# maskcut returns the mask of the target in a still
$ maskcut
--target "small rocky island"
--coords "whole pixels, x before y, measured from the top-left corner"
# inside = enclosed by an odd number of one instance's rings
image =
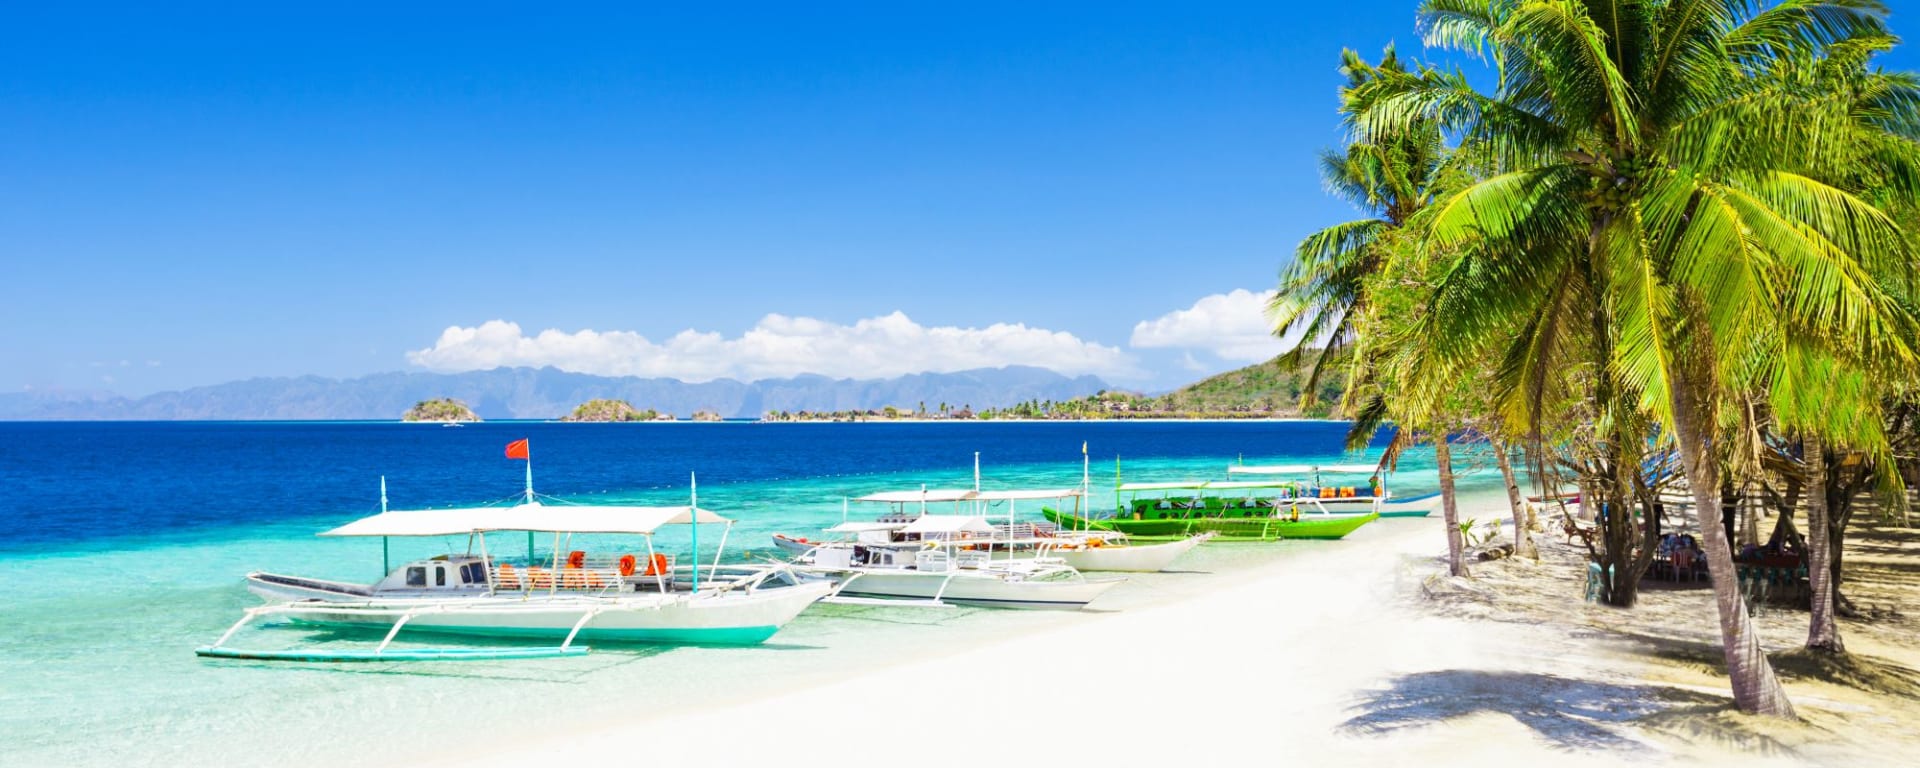
[[[638,410],[625,400],[609,399],[593,399],[579,405],[571,413],[559,420],[566,422],[627,422],[660,420],[660,414],[653,409]]]
[[[450,398],[438,398],[418,402],[401,417],[403,422],[478,422],[482,420],[463,402]]]
[[[723,417],[715,411],[702,409],[695,412],[692,416],[692,420],[698,422],[718,422],[723,420]]]

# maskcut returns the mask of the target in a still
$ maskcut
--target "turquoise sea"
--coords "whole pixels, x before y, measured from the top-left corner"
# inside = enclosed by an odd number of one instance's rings
[[[700,504],[734,519],[726,559],[772,556],[769,533],[809,535],[842,519],[844,498],[882,490],[970,486],[978,451],[984,488],[1071,487],[1081,482],[1083,442],[1091,459],[1095,508],[1112,508],[1116,457],[1127,481],[1222,479],[1228,462],[1348,462],[1366,459],[1339,451],[1346,424],[1330,422],[798,424],[674,424],[586,425],[507,422],[451,428],[393,423],[0,423],[0,586],[0,763],[7,765],[142,765],[389,764],[469,746],[477,736],[498,739],[744,697],[1077,619],[1077,613],[816,606],[761,648],[602,647],[581,659],[376,665],[276,664],[201,660],[193,655],[257,602],[240,583],[252,569],[368,582],[382,575],[379,540],[316,539],[314,533],[376,511],[382,475],[394,509],[489,502],[519,494],[525,465],[502,456],[506,442],[529,438],[536,490],[580,501],[681,504],[697,472]],[[1094,607],[1120,611],[1206,588],[1205,574],[1255,566],[1317,542],[1202,547],[1185,572],[1134,577]],[[369,643],[379,639],[274,628],[248,631],[236,644],[278,647],[314,642]],[[1434,490],[1430,453],[1405,457],[1392,485],[1403,496]],[[466,549],[460,540],[393,540],[392,561]],[[1466,490],[1493,488],[1498,475],[1468,456]],[[675,533],[659,542],[686,551],[687,537]],[[518,553],[525,537],[488,544]],[[701,548],[709,558],[718,536],[702,533]]]

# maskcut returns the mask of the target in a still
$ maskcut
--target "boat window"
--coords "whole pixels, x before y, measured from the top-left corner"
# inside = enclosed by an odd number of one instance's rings
[[[422,566],[416,566],[407,568],[406,582],[407,586],[423,587],[427,584],[426,575],[426,569]]]
[[[447,582],[447,570],[445,566],[437,566],[435,569],[436,586],[446,586]]]

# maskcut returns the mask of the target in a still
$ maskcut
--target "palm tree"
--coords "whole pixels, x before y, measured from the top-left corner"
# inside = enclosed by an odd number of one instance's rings
[[[1309,235],[1296,248],[1294,259],[1281,274],[1280,283],[1268,307],[1275,336],[1298,335],[1300,341],[1278,361],[1282,366],[1298,369],[1311,361],[1311,371],[1299,394],[1302,409],[1313,404],[1324,376],[1344,359],[1346,347],[1358,340],[1355,323],[1367,311],[1367,280],[1381,269],[1381,237],[1404,226],[1433,198],[1449,153],[1437,121],[1418,122],[1390,134],[1377,133],[1350,144],[1344,151],[1325,151],[1321,158],[1321,174],[1327,189],[1367,215],[1363,218],[1334,225]],[[1393,46],[1386,47],[1379,65],[1371,65],[1351,49],[1343,50],[1340,71],[1348,79],[1341,98],[1372,82],[1407,74]],[[1317,356],[1307,354],[1312,344],[1325,340]],[[1360,377],[1349,377],[1347,385],[1350,389]]]
[[[1785,366],[1792,348],[1820,349],[1847,365],[1913,360],[1912,328],[1877,278],[1907,257],[1899,230],[1882,210],[1808,172],[1847,157],[1834,102],[1784,87],[1765,75],[1785,57],[1819,55],[1851,40],[1885,35],[1885,8],[1872,0],[1792,0],[1764,7],[1740,0],[1425,0],[1421,14],[1428,43],[1486,53],[1498,69],[1493,93],[1478,93],[1463,75],[1431,72],[1381,79],[1354,96],[1367,128],[1389,133],[1422,120],[1444,119],[1484,152],[1496,173],[1436,202],[1425,243],[1428,256],[1457,255],[1436,291],[1430,343],[1441,358],[1504,353],[1502,397],[1538,417],[1545,391],[1568,370],[1593,380],[1590,414],[1620,448],[1645,437],[1620,428],[1641,413],[1679,450],[1711,574],[1724,654],[1737,706],[1746,712],[1791,716],[1794,711],[1764,654],[1737,587],[1729,541],[1719,523],[1721,450],[1733,441],[1715,439],[1723,407],[1767,380],[1777,390],[1803,381]],[[1637,463],[1615,465],[1626,487],[1638,483]]]

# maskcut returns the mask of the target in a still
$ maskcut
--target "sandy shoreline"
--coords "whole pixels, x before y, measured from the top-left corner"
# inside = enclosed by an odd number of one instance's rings
[[[1719,745],[1707,750],[1642,723],[1688,708],[1712,708],[1724,702],[1724,682],[1681,683],[1611,639],[1546,623],[1488,620],[1490,609],[1439,609],[1420,596],[1443,542],[1438,518],[1380,521],[1342,542],[1291,550],[1258,567],[1226,575],[1195,574],[1178,599],[1144,600],[1118,611],[1082,614],[959,650],[936,651],[838,677],[677,712],[670,701],[591,720],[535,740],[476,742],[470,753],[443,756],[445,765],[522,765],[532,762],[776,761],[783,764],[822,765],[883,758],[937,765],[976,764],[995,755],[1017,755],[1020,763],[1178,765],[1199,757],[1229,765],[1301,761],[1316,765],[1372,765],[1417,759],[1423,764],[1483,764],[1490,760],[1543,759],[1553,764],[1615,764],[1622,759],[1686,764],[1801,765],[1821,762],[1775,743]],[[1480,518],[1492,518],[1504,507],[1496,496],[1480,496],[1466,506]],[[1563,589],[1567,612],[1584,611],[1572,586]],[[1827,700],[1808,694],[1810,709],[1820,711]]]

